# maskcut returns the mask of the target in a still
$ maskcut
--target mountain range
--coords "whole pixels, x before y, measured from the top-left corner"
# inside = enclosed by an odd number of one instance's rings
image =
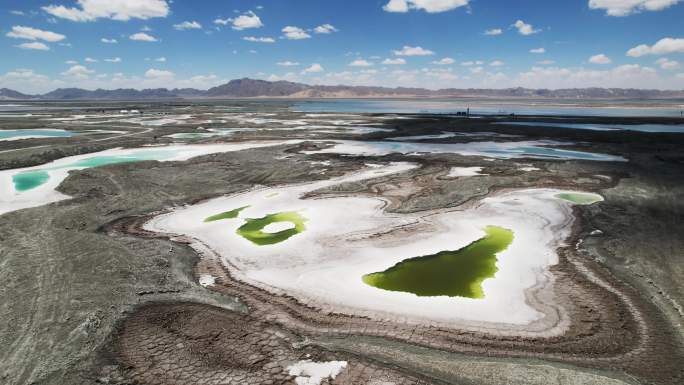
[[[76,88],[60,88],[44,94],[30,95],[6,88],[0,88],[0,100],[75,100],[84,99],[117,100],[199,98],[340,98],[425,97],[445,98],[452,97],[565,99],[675,99],[684,98],[684,90],[661,90],[606,88],[546,89],[513,88],[499,89],[463,89],[451,88],[436,90],[419,88],[356,86],[333,86],[313,85],[284,81],[269,81],[245,78],[233,80],[223,85],[204,90],[190,88],[176,89],[159,88],[155,89],[121,89],[107,90],[103,89],[91,90]]]

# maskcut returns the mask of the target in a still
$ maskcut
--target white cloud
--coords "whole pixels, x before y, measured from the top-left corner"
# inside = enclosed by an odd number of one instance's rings
[[[414,47],[408,46],[404,46],[401,50],[397,50],[393,51],[394,55],[399,56],[427,56],[434,55],[434,52],[423,48],[419,46]]]
[[[15,47],[28,50],[38,50],[47,51],[51,49],[45,44],[40,42],[31,42],[29,43],[23,43],[15,46]]]
[[[402,65],[406,64],[406,60],[402,58],[398,58],[392,59],[390,58],[386,58],[382,63],[382,64],[387,65]]]
[[[390,0],[383,8],[385,11],[390,12],[404,13],[410,10],[422,10],[431,13],[437,13],[449,11],[460,7],[467,6],[470,0]]]
[[[283,61],[281,62],[276,63],[277,65],[286,67],[293,66],[298,66],[301,64],[297,62],[287,61]]]
[[[169,6],[166,0],[77,0],[78,7],[70,8],[60,5],[50,5],[41,8],[46,12],[56,17],[80,22],[93,21],[99,18],[106,18],[116,20],[125,21],[135,18],[143,20],[158,17],[166,17],[169,12]]]
[[[193,29],[201,29],[202,25],[199,23],[195,21],[184,21],[184,22],[177,24],[173,25],[174,29],[181,31]]]
[[[152,42],[157,42],[158,40],[154,37],[144,32],[139,32],[129,36],[130,41],[131,40],[137,41]]]
[[[118,63],[122,62],[122,59],[118,57],[114,57],[116,58],[110,58],[104,59],[105,62],[116,63]]]
[[[369,67],[374,65],[374,64],[366,60],[361,59],[357,59],[348,64],[350,65],[348,66],[357,67]]]
[[[275,39],[274,39],[270,37],[261,37],[247,36],[242,38],[243,40],[251,42],[266,43],[275,43]]]
[[[609,57],[604,54],[599,54],[592,56],[589,58],[589,62],[593,64],[607,65],[608,64],[612,63],[612,61]]]
[[[628,64],[605,70],[590,70],[582,68],[577,69],[553,67],[534,67],[529,71],[521,73],[513,80],[516,85],[532,88],[566,88],[599,87],[638,88],[655,88],[659,86],[663,88],[669,88],[673,86],[669,82],[658,77],[657,71],[652,68],[644,67],[634,64]]]
[[[96,72],[82,65],[74,65],[66,71],[62,73],[63,76],[72,78],[81,79],[85,79],[89,78],[89,74]]]
[[[86,62],[90,63],[94,63],[98,62],[98,60],[88,57],[87,57],[83,60]]]
[[[294,26],[287,26],[282,29],[285,38],[291,40],[298,40],[311,38],[311,35],[309,34],[301,28]]]
[[[54,32],[43,30],[33,28],[24,26],[13,26],[11,31],[6,34],[7,37],[15,38],[19,39],[36,40],[41,40],[49,42],[56,42],[64,40],[66,36]]]
[[[497,60],[495,60],[491,62],[490,61],[489,65],[495,67],[503,66],[505,63],[503,61]]]
[[[555,61],[553,60],[543,60],[541,61],[537,61],[537,64],[540,65],[550,65],[555,64]]]
[[[484,68],[480,66],[476,67],[473,67],[469,68],[470,72],[473,74],[480,74],[484,72]]]
[[[483,61],[479,60],[477,61],[466,61],[461,63],[462,66],[466,66],[467,67],[475,65],[483,65],[484,63]]]
[[[303,74],[312,73],[319,73],[324,71],[324,69],[320,64],[316,63],[314,63],[309,67],[303,70],[302,72]]]
[[[152,69],[148,69],[145,73],[145,77],[150,78],[166,78],[173,77],[174,73],[170,71],[151,68]]]
[[[542,47],[538,48],[530,49],[530,51],[528,52],[535,54],[544,54],[546,52],[545,48]]]
[[[213,21],[215,24],[224,25],[231,24],[233,30],[243,30],[247,29],[260,28],[264,26],[262,22],[258,15],[251,11],[249,11],[235,18],[221,19],[219,18]]]
[[[154,60],[154,61],[159,62],[166,62],[167,60],[167,58],[165,57],[159,57],[155,59]]]
[[[22,11],[18,10],[11,10],[10,13],[14,15],[21,16],[25,15],[26,14]]]
[[[679,79],[684,80],[684,73],[680,73],[676,75],[676,78]]]
[[[314,32],[318,34],[329,34],[334,32],[338,32],[338,28],[337,30],[333,25],[329,24],[324,24],[314,28]]]
[[[525,36],[534,34],[540,32],[540,30],[536,29],[530,24],[525,23],[521,20],[517,20],[513,25],[518,31],[521,35],[525,35]]]
[[[661,58],[656,61],[656,65],[657,63],[659,65],[661,69],[668,70],[673,70],[678,69],[681,67],[680,63],[675,60],[671,60],[666,58]]]
[[[684,38],[671,38],[667,37],[660,40],[652,46],[650,46],[643,44],[630,49],[627,53],[628,56],[635,57],[640,57],[646,55],[664,55],[674,53],[684,53]]]
[[[490,29],[485,31],[484,34],[488,36],[493,36],[500,35],[503,33],[502,29],[498,28],[493,28],[495,29]]]
[[[433,61],[432,64],[439,65],[450,65],[455,63],[455,60],[452,58],[446,57],[437,61]]]
[[[72,65],[78,64],[78,62],[74,60],[69,60],[65,62],[65,64]]]
[[[659,11],[674,5],[678,3],[681,0],[589,0],[589,9],[605,9],[607,15],[612,16],[620,17],[643,11]]]
[[[0,84],[3,84],[3,87],[19,90],[30,93],[44,92],[52,89],[60,85],[60,82],[51,81],[48,76],[37,73],[30,69],[15,69],[0,76]]]
[[[119,42],[115,39],[111,39],[103,38],[101,40],[102,43],[111,44],[115,44]]]

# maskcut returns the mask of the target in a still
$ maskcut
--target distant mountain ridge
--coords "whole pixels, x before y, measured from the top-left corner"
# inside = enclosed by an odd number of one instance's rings
[[[262,98],[269,97],[282,98],[286,97],[297,98],[359,98],[382,97],[456,97],[519,98],[564,99],[669,99],[684,98],[684,90],[657,90],[610,88],[544,89],[513,88],[501,89],[461,89],[453,88],[434,90],[419,88],[356,86],[333,86],[311,85],[285,81],[269,81],[244,78],[234,80],[222,85],[205,90],[191,88],[175,89],[160,88],[154,89],[141,89],[88,90],[77,88],[62,88],[40,95],[29,95],[5,88],[0,88],[0,100],[68,100],[89,99],[112,100],[199,98]]]

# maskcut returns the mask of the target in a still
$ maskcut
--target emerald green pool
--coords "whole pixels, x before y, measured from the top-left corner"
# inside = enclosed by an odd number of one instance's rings
[[[602,199],[599,195],[595,194],[571,193],[563,193],[556,195],[557,198],[565,200],[581,205],[589,205],[598,202],[602,201]]]
[[[485,298],[481,285],[483,281],[489,278],[493,278],[498,270],[496,266],[497,254],[507,249],[512,242],[514,237],[512,231],[496,226],[487,226],[485,230],[486,236],[461,249],[454,251],[443,251],[436,254],[407,259],[384,271],[370,274],[363,276],[363,282],[371,286],[385,290],[412,293],[421,297],[445,296],[454,297],[464,297],[478,299]]]
[[[161,160],[170,159],[175,155],[175,151],[161,150],[140,150],[127,155],[104,155],[87,158],[68,164],[50,167],[43,169],[24,171],[13,175],[12,179],[16,190],[20,192],[30,190],[40,186],[45,183],[50,179],[49,171],[64,169],[70,170],[96,167],[108,165],[128,163],[149,160]]]
[[[45,183],[49,180],[49,175],[46,171],[38,170],[36,171],[28,171],[16,174],[13,177],[13,181],[16,190],[21,192],[29,190],[37,187]]]
[[[283,212],[267,215],[261,218],[253,219],[246,219],[246,223],[237,229],[236,233],[246,239],[259,246],[270,245],[276,244],[285,241],[293,236],[302,232],[306,229],[305,224],[307,220],[297,212]],[[280,222],[288,222],[293,223],[296,227],[273,233],[268,233],[262,231],[266,226]]]
[[[240,208],[239,208],[229,211],[228,211],[208,217],[203,221],[206,222],[211,222],[228,219],[232,219],[237,218],[240,212],[245,209],[249,207],[250,206],[245,206]]]

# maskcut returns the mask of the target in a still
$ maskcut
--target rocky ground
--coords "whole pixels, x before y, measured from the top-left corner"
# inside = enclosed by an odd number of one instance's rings
[[[0,215],[0,379],[6,384],[90,384],[97,383],[184,384],[274,384],[295,382],[286,367],[299,360],[348,361],[348,366],[330,384],[678,384],[684,382],[684,343],[682,321],[684,314],[684,217],[684,134],[657,134],[491,125],[492,118],[466,119],[443,116],[369,116],[356,117],[357,125],[392,128],[396,131],[359,135],[290,130],[275,120],[232,136],[198,140],[204,142],[284,138],[377,140],[388,137],[455,132],[472,134],[437,140],[446,143],[479,140],[548,139],[573,141],[572,148],[625,156],[630,162],[534,160],[493,160],[455,155],[352,157],[329,154],[303,155],[300,150],[322,145],[312,142],[206,156],[183,162],[141,162],[72,172],[58,189],[74,199]],[[308,308],[285,296],[278,296],[232,279],[229,271],[210,253],[199,254],[186,244],[140,230],[145,218],[173,207],[263,185],[278,185],[328,178],[361,168],[365,162],[416,161],[422,167],[407,173],[333,188],[316,194],[348,192],[382,195],[391,201],[388,211],[401,213],[467,205],[500,190],[528,187],[577,188],[600,193],[607,200],[597,205],[576,208],[576,229],[567,246],[558,250],[562,262],[553,267],[554,293],[570,314],[571,326],[563,336],[481,333],[358,318]],[[120,129],[123,133],[0,142],[0,169],[30,166],[72,155],[112,148],[171,142],[165,135],[215,127],[248,128],[256,123],[229,117],[248,110],[279,121],[312,119],[274,104],[264,107],[249,101],[224,105],[216,102],[192,105],[108,105],[105,110],[139,109],[151,114],[191,114],[192,118],[157,127],[99,117],[65,121],[43,119],[70,117],[74,111],[48,111],[49,117],[1,118],[0,128]],[[483,167],[484,177],[455,179],[445,175],[451,167]],[[594,123],[676,123],[667,119],[574,118]],[[220,278],[209,289],[198,285],[198,277],[205,272]],[[82,106],[78,114],[102,114],[103,106]],[[331,116],[309,124],[342,119]],[[536,167],[536,171],[521,171],[521,167]]]

